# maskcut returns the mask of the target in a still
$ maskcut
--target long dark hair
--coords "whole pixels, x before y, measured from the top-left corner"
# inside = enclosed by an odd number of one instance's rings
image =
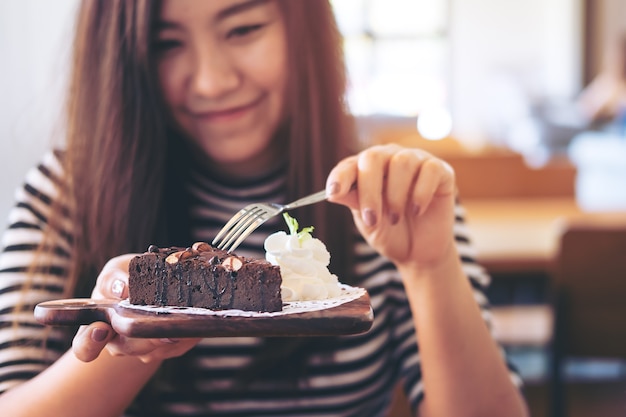
[[[67,142],[64,154],[66,186],[62,188],[64,205],[57,205],[50,219],[52,225],[70,212],[74,235],[69,291],[70,296],[89,296],[98,272],[109,259],[122,253],[143,252],[150,244],[169,245],[177,238],[172,231],[185,229],[178,213],[184,211],[185,200],[171,195],[173,177],[179,138],[164,123],[162,99],[159,92],[153,48],[154,24],[160,10],[160,0],[91,0],[83,2],[79,10],[67,111]],[[298,162],[288,165],[288,198],[293,199],[324,188],[327,174],[339,160],[355,150],[353,124],[343,100],[346,84],[341,40],[330,5],[326,0],[310,1],[276,0],[284,17],[287,31],[289,76],[285,109],[289,109],[285,125],[289,160]],[[344,282],[352,283],[353,228],[349,210],[335,205],[323,204],[302,209],[296,215],[302,224],[315,225],[315,235],[326,243],[332,255],[331,269]],[[272,340],[268,342],[267,352],[290,352],[300,357],[302,344],[297,341]],[[260,360],[251,368],[253,374],[258,374],[257,365],[272,366],[272,361]]]
[[[65,154],[67,185],[64,201],[69,202],[73,219],[74,244],[71,295],[83,296],[91,292],[97,272],[109,258],[123,253],[144,251],[151,243],[170,244],[172,227],[163,229],[156,224],[176,224],[180,207],[176,207],[175,198],[165,198],[167,185],[171,181],[175,140],[163,122],[162,109],[152,47],[153,23],[159,11],[160,2],[147,0],[91,0],[82,3],[79,13],[67,110],[68,133]],[[324,188],[326,175],[339,160],[353,150],[354,130],[344,103],[345,76],[340,35],[336,27],[331,8],[327,1],[299,1],[279,0],[279,5],[284,16],[288,35],[289,77],[286,97],[289,161],[299,161],[289,166],[288,198],[293,199]],[[331,269],[347,282],[351,281],[351,223],[347,210],[328,204],[307,207],[296,214],[303,224],[315,225],[316,236],[325,242],[333,255]],[[60,207],[51,217],[64,215]]]
[[[67,106],[67,140],[64,158],[67,186],[65,200],[69,202],[72,217],[74,244],[70,275],[73,295],[83,296],[90,292],[97,274],[107,260],[122,253],[144,251],[147,243],[157,239],[155,223],[166,215],[162,206],[163,186],[166,176],[168,139],[161,121],[157,79],[151,56],[151,23],[158,12],[158,2],[114,0],[83,1],[79,9]],[[63,215],[57,210],[51,217]]]

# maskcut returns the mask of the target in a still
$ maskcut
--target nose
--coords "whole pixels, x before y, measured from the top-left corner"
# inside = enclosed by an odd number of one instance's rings
[[[205,44],[196,48],[194,63],[190,81],[190,91],[194,97],[210,99],[218,98],[236,89],[240,84],[241,78],[232,59],[231,60],[227,53],[222,52],[217,48],[210,47]]]

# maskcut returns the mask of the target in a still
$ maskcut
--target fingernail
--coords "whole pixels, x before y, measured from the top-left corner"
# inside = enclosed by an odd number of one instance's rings
[[[363,220],[366,225],[371,227],[375,225],[377,221],[376,214],[372,209],[367,208],[363,210],[362,215]]]
[[[99,328],[97,328],[92,331],[91,336],[92,340],[96,342],[100,342],[104,341],[108,337],[109,331],[105,329]]]
[[[390,215],[390,221],[392,225],[394,225],[398,223],[399,219],[399,215],[397,213],[393,212]]]
[[[329,184],[327,188],[327,195],[331,196],[338,193],[340,188],[338,183],[336,182],[332,182],[334,183]]]
[[[163,338],[161,338],[160,341],[164,343],[170,344],[174,344],[179,342],[179,339]]]
[[[111,289],[112,293],[117,296],[117,297],[122,298],[124,292],[125,286],[125,285],[124,281],[117,279],[113,282]]]

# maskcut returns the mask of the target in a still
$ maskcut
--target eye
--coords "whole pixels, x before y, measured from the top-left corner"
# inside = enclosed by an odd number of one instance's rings
[[[182,42],[175,39],[157,39],[154,43],[154,47],[157,53],[164,53],[173,50],[182,46]]]
[[[237,27],[231,30],[227,34],[227,38],[244,37],[253,33],[259,30],[265,26],[265,24],[254,24],[252,25],[246,25]]]

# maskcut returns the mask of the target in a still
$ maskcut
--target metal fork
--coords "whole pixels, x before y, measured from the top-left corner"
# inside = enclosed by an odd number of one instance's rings
[[[273,203],[256,203],[248,205],[235,214],[225,225],[220,231],[212,242],[213,246],[232,252],[255,230],[266,221],[275,216],[296,208],[316,203],[327,199],[326,192],[327,191],[323,190],[284,205]]]

